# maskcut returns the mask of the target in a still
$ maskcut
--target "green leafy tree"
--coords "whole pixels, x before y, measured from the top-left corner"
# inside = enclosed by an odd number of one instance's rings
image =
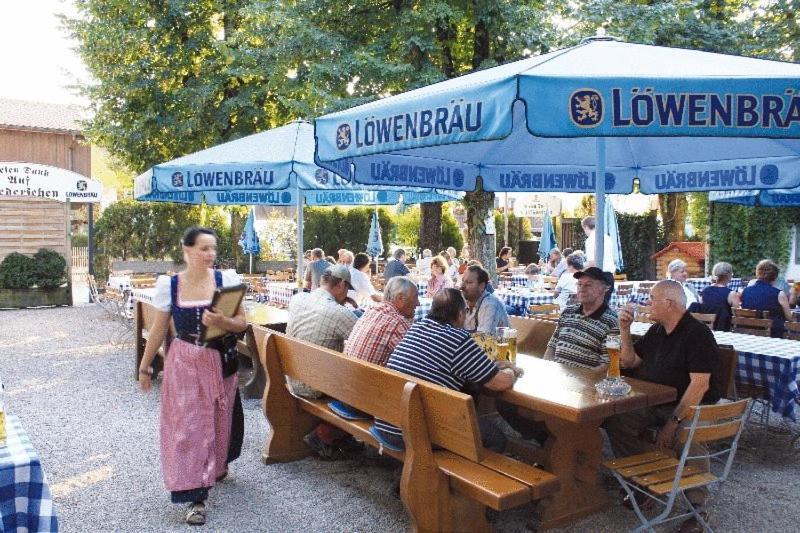
[[[651,260],[651,256],[663,247],[666,243],[664,239],[664,233],[655,211],[642,215],[638,215],[622,213],[617,214],[619,234],[625,268],[623,272],[632,280],[647,280],[656,279],[656,272],[655,263]]]
[[[443,203],[444,208],[441,219],[441,246],[432,249],[423,245],[420,232],[421,220],[421,205],[407,207],[402,213],[395,215],[394,222],[398,244],[416,250],[428,248],[435,254],[442,250],[452,246],[459,254],[464,244],[464,240],[457,223],[450,209],[450,203]]]
[[[341,208],[305,207],[304,212],[304,249],[322,248],[326,254],[335,256],[336,251],[341,248],[346,248],[356,253],[365,251],[367,245],[372,216],[374,209],[361,207],[347,208]],[[388,253],[393,231],[393,224],[390,212],[384,208],[379,208],[378,213],[384,252]]]
[[[509,233],[508,244],[512,249],[515,255],[519,253],[519,240],[530,240],[533,236],[531,222],[528,217],[518,217],[513,214],[509,214]],[[495,226],[498,237],[496,244],[496,255],[503,246],[503,239],[498,236],[504,234],[505,219],[502,211],[496,210],[494,215],[495,221]]]

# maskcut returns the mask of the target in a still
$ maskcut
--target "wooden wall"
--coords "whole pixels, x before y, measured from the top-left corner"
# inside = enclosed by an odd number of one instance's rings
[[[7,255],[13,252],[18,252],[28,255],[33,255],[41,248],[52,249],[69,259],[67,247],[67,204],[52,200],[20,197],[2,196],[0,200],[0,262]]]
[[[674,249],[667,252],[663,255],[656,258],[656,280],[662,280],[667,278],[667,268],[670,262],[676,259],[682,259],[687,265],[686,269],[690,278],[704,277],[704,262],[699,262],[695,259],[689,256],[680,250]]]
[[[79,141],[82,137],[78,136],[74,139],[72,134],[4,129],[0,129],[0,161],[38,163],[67,169],[88,177],[91,177],[91,163],[90,144]],[[70,169],[70,148],[73,148],[73,167]]]

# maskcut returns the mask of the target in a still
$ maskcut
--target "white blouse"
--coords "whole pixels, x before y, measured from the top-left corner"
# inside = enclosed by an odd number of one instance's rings
[[[158,277],[156,282],[155,293],[152,300],[152,305],[161,311],[170,312],[172,303],[171,296],[171,276],[163,275]],[[222,287],[228,287],[238,285],[242,283],[240,276],[232,269],[222,271]],[[191,307],[204,306],[210,304],[211,300],[197,301],[191,301],[181,300],[181,305],[185,307]]]

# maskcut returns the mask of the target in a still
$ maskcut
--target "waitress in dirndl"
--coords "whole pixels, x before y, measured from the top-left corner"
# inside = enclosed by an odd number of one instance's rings
[[[215,270],[217,239],[214,230],[194,226],[185,232],[181,243],[187,268],[178,274],[158,277],[153,303],[158,310],[138,371],[141,390],[150,391],[153,374],[152,364],[172,319],[176,336],[170,344],[164,364],[160,416],[160,447],[163,478],[173,503],[188,504],[185,520],[190,525],[203,525],[206,520],[206,502],[210,488],[227,475],[228,462],[239,455],[243,430],[243,417],[236,370],[235,335],[248,328],[242,306],[237,315],[229,318],[209,307],[216,288],[241,284],[236,272]],[[228,337],[208,343],[199,343],[201,326],[215,326],[232,333]],[[232,426],[235,430],[232,444]]]

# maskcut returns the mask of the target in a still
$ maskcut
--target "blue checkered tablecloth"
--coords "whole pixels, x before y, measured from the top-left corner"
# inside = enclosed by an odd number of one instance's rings
[[[798,372],[800,368],[800,341],[718,331],[713,331],[717,344],[732,345],[738,354],[737,381],[750,385],[766,386],[771,390],[771,410],[795,421],[796,418],[795,409],[796,401],[800,399],[800,390],[798,386]],[[634,323],[631,329],[632,333],[642,335],[649,329],[650,324]]]
[[[418,297],[423,298],[427,296],[427,289],[428,281],[426,280],[416,280],[417,285],[418,289]]]
[[[522,316],[527,315],[527,311],[531,305],[541,305],[554,303],[554,298],[552,292],[533,292],[525,290],[510,291],[502,289],[499,289],[494,292],[508,307],[514,309],[513,313]]]
[[[414,320],[416,321],[420,320],[426,316],[426,314],[431,310],[432,299],[423,297],[419,297],[419,305],[416,307],[415,312]]]
[[[689,278],[685,281],[694,287],[699,294],[703,289],[713,284],[712,278]],[[743,278],[732,278],[728,285],[728,286],[732,291],[737,292],[741,290],[744,286]]]
[[[43,532],[51,532],[58,531],[58,523],[54,508],[51,494],[39,458],[18,418],[14,415],[6,414],[7,445],[0,447],[0,517],[2,517],[2,530],[8,532],[18,531]]]

